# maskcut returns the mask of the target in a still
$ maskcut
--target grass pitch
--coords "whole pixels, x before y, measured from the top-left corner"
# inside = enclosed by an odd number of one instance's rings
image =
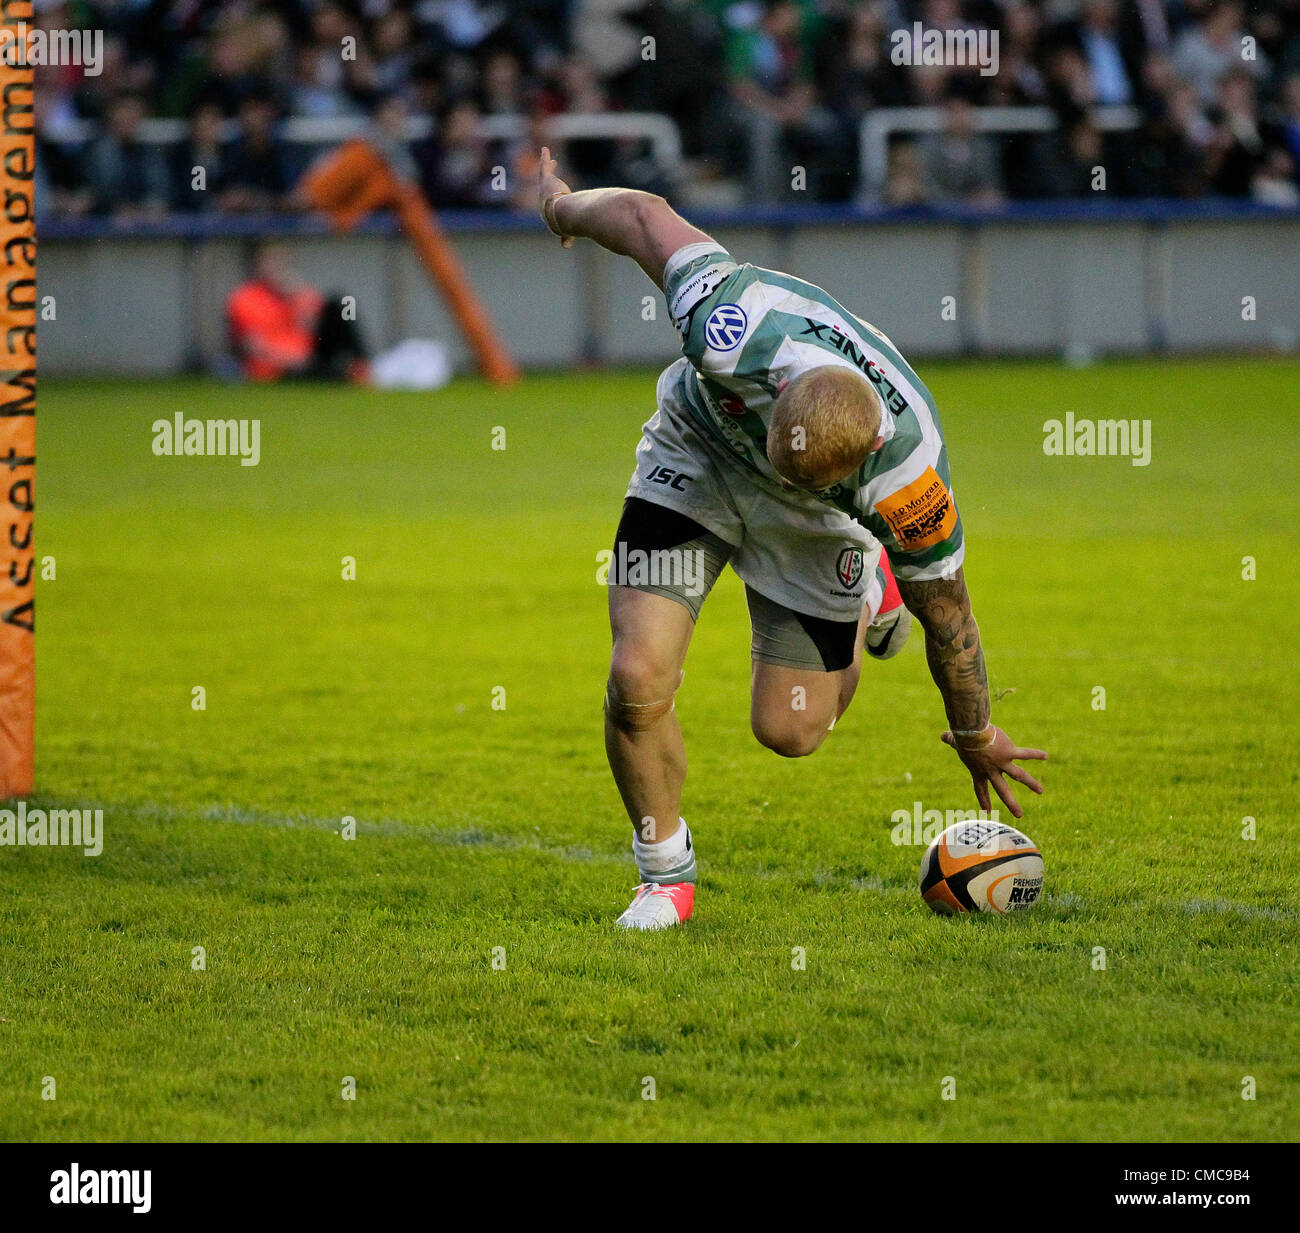
[[[600,708],[609,636],[595,555],[610,543],[641,422],[652,412],[653,374],[537,376],[505,394],[467,380],[429,397],[301,387],[232,390],[205,383],[46,383],[41,394],[38,560],[54,557],[56,578],[39,583],[39,804],[104,808],[105,851],[0,848],[0,1137],[7,1139],[1292,1139],[1300,1065],[1295,969],[1297,907],[1294,449],[1296,362],[1236,361],[1117,363],[1075,372],[1039,364],[922,365],[942,409],[1000,724],[1052,754],[1022,825],[1045,851],[1048,892],[1031,914],[1003,920],[934,918],[915,893],[919,849],[891,843],[894,810],[974,808],[965,771],[937,739],[944,720],[917,638],[896,661],[867,665],[855,704],[818,755],[782,762],[747,732],[748,630],[740,584],[728,574],[704,609],[678,704],[691,758],[685,811],[696,833],[703,877],[695,920],[668,935],[624,937],[610,927],[635,881],[628,830],[602,756]],[[153,456],[151,423],[175,415],[261,419],[262,462]],[[1154,459],[1045,457],[1042,424],[1065,414],[1152,419]]]

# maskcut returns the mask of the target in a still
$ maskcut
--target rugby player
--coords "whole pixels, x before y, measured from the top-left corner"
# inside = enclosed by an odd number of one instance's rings
[[[611,769],[634,830],[633,848],[641,882],[618,924],[627,929],[658,929],[683,923],[693,912],[697,864],[691,831],[680,815],[687,759],[673,704],[694,625],[707,592],[728,562],[745,584],[752,628],[751,727],[759,742],[784,757],[814,753],[849,704],[858,682],[863,647],[880,659],[898,652],[913,614],[924,630],[927,659],[950,725],[941,738],[967,766],[980,808],[990,808],[990,785],[1015,818],[1023,815],[1007,778],[1041,794],[1041,784],[1016,761],[1046,758],[1042,750],[1022,748],[991,722],[985,662],[963,574],[964,541],[937,412],[930,393],[887,337],[812,283],[738,261],[656,195],[618,187],[573,192],[556,174],[556,162],[543,147],[539,173],[539,211],[566,248],[581,236],[634,260],[663,293],[684,352],[658,379],[657,411],[644,428],[615,541],[609,596],[613,649],[605,699],[605,741]],[[655,570],[625,565],[675,555],[699,568]]]

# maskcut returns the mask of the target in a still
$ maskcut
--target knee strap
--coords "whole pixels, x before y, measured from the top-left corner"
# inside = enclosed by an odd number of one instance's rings
[[[635,732],[644,731],[654,726],[675,708],[675,692],[666,698],[646,703],[628,703],[618,698],[612,682],[608,682],[604,700],[604,712],[614,726],[624,732]]]

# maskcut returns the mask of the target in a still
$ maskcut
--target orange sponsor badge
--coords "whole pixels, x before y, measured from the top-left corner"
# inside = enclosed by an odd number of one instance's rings
[[[951,493],[933,467],[929,467],[923,474],[905,487],[876,503],[874,508],[889,524],[901,548],[910,552],[926,548],[946,540],[955,527],[957,515]]]

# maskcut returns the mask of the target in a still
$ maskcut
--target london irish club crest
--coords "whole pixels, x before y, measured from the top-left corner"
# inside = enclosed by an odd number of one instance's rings
[[[861,579],[864,566],[864,554],[861,547],[854,545],[844,548],[839,554],[836,567],[839,580],[845,588],[850,589],[856,586]]]

